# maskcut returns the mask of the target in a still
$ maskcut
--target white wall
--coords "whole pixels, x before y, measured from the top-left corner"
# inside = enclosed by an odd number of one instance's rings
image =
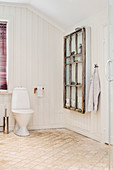
[[[91,68],[92,68],[91,72],[93,73],[94,68],[94,64],[98,64],[99,68],[99,72],[101,85],[101,94],[99,110],[96,114],[95,112],[82,114],[71,111],[64,109],[65,117],[65,126],[70,129],[87,136],[99,141],[103,141],[103,143],[106,139],[107,131],[107,126],[106,124],[108,120],[105,118],[107,117],[106,114],[108,114],[107,105],[107,83],[105,77],[105,71],[104,73],[105,67],[105,62],[106,62],[104,57],[104,29],[107,23],[107,10],[105,9],[99,13],[77,24],[72,28],[69,30],[67,30],[65,34],[67,34],[73,31],[77,27],[83,26],[87,26],[91,27]]]
[[[113,61],[113,2],[111,1],[110,0],[109,9],[109,32],[108,37],[109,49],[108,47],[109,52],[108,59],[112,59]],[[113,145],[113,82],[112,80],[109,84],[110,92],[109,97],[110,105],[109,103],[110,110],[109,108],[110,114],[110,123],[111,137],[111,142]],[[113,64],[110,63],[110,78],[112,78],[113,76]]]
[[[30,124],[30,128],[36,129],[37,128],[46,128],[63,127],[63,114],[62,110],[63,102],[63,95],[62,91],[63,87],[62,79],[63,75],[62,46],[63,46],[62,41],[63,33],[57,28],[40,17],[33,11],[24,7],[20,7],[17,5],[10,5],[4,4],[6,5],[0,5],[0,15],[1,19],[8,19],[10,23],[9,28],[10,29],[9,34],[10,39],[9,44],[9,81],[10,91],[17,86],[22,86],[27,87],[30,96],[31,106],[33,110],[34,108],[34,113],[33,118]],[[35,87],[36,87],[41,84],[44,88],[44,97],[37,97],[37,95],[33,93]],[[4,99],[8,96],[0,94],[0,103],[2,104],[4,103]],[[13,126],[13,121],[12,114],[10,111],[10,128],[14,127]],[[11,96],[10,94],[8,100],[11,107]]]
[[[76,27],[83,26],[91,26],[91,59],[92,63],[91,67],[93,73],[94,64],[98,64],[101,84],[101,95],[99,111],[96,113],[87,113],[83,115],[70,110],[63,109],[63,41],[63,33],[57,28],[40,17],[33,11],[24,7],[14,6],[16,5],[0,5],[0,14],[1,18],[9,19],[11,24],[10,25],[10,32],[9,55],[9,86],[10,91],[17,86],[23,86],[27,87],[30,96],[31,106],[35,112],[32,120],[30,124],[30,128],[35,129],[44,128],[65,127],[97,140],[102,141],[106,141],[107,127],[106,123],[107,113],[107,83],[104,74],[104,67],[106,61],[104,57],[104,48],[105,44],[104,39],[104,29],[106,25],[107,21],[107,14],[106,10],[103,11],[77,24],[69,30],[67,30],[65,34],[72,32]],[[7,104],[10,115],[10,128],[13,128],[13,120],[12,115],[10,111],[11,105],[11,93],[9,96],[0,94],[0,104]],[[36,96],[33,92],[34,87],[38,87],[36,86],[41,85],[45,87],[44,97],[40,98]]]

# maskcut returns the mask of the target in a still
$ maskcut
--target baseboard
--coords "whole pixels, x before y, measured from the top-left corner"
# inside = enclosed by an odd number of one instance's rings
[[[33,130],[44,129],[52,129],[57,128],[55,129],[60,128],[64,128],[64,126],[60,125],[39,125],[37,126],[32,126],[28,127],[29,130]],[[11,125],[10,124],[9,131],[11,131],[15,128],[13,127],[15,126]]]
[[[61,125],[40,125],[36,126],[31,126],[27,128],[30,130],[34,130],[43,129],[47,129],[60,128],[65,128]]]
[[[70,127],[70,125],[67,125],[66,128],[80,134],[87,137],[97,141],[103,143],[101,135],[97,135],[90,132],[86,130],[75,127]]]
[[[31,126],[27,128],[30,130],[39,130],[43,129],[41,130],[46,129],[52,129],[56,128],[54,129],[60,128],[67,129],[73,131],[82,135],[88,137],[92,139],[103,143],[101,135],[100,136],[92,133],[86,130],[81,129],[76,127],[70,127],[70,125],[68,125],[65,127],[61,125],[39,125],[37,126]],[[9,127],[9,130],[12,131],[14,127],[13,125]],[[111,139],[111,143],[113,144],[113,136]]]

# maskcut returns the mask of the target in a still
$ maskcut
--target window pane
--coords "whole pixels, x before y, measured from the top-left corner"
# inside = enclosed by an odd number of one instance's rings
[[[80,56],[73,56],[73,62],[77,62],[80,61],[80,63],[83,59],[82,60],[82,55],[78,55]]]
[[[70,37],[66,38],[66,56],[70,56],[70,44],[69,46],[70,42],[70,38],[68,38]]]
[[[66,65],[65,70],[65,84],[68,85],[70,84],[70,65]]]
[[[81,109],[82,111],[82,87],[78,87],[77,90],[77,109]]]
[[[75,34],[71,36],[71,55],[74,55],[75,53]]]
[[[82,32],[79,32],[77,35],[77,49],[78,53],[82,53]]]
[[[75,87],[71,87],[71,107],[74,107],[75,109]]]
[[[7,73],[6,69],[7,63],[7,42],[6,44],[7,40],[7,34],[6,36],[7,30],[7,23],[5,22],[6,23],[2,22],[4,23],[0,23],[0,90],[7,90]]]
[[[70,88],[71,87],[65,87],[65,105],[66,107],[70,107],[69,100]]]
[[[77,66],[78,67],[77,72],[77,85],[82,85],[82,63],[78,63]]]
[[[73,62],[73,58],[71,56],[70,58],[66,58],[66,64],[72,63]]]
[[[76,72],[75,74],[76,70],[76,64],[75,63],[73,64],[72,65],[71,78],[71,85],[75,85],[75,76]]]

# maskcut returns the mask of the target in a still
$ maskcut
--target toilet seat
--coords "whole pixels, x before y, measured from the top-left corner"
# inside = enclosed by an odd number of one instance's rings
[[[22,114],[20,113],[25,114],[32,114],[34,111],[31,109],[22,109],[24,110],[20,109],[22,110],[18,109],[12,110],[13,113]]]

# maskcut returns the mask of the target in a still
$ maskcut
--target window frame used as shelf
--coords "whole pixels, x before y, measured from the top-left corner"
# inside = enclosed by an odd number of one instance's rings
[[[85,33],[86,31],[84,27],[82,28],[80,28],[76,30],[70,34],[69,34],[64,37],[64,86],[63,84],[64,88],[63,101],[64,108],[71,110],[72,110],[83,113],[85,112],[85,68],[86,52],[86,38]],[[76,64],[76,69],[77,69],[79,63],[82,63],[82,85],[77,85],[77,71],[79,70],[76,70],[75,74],[75,83],[73,86],[71,83],[72,64]],[[81,88],[80,87],[82,88],[82,107],[81,109],[77,108],[77,88]],[[82,34],[82,52],[80,53],[78,53],[77,44],[78,46],[77,41],[77,36],[80,31]],[[71,107],[71,89],[72,91],[71,87],[75,87],[75,107]],[[71,38],[74,34],[75,36],[75,54],[73,54],[71,55]],[[82,56],[82,61],[75,61],[68,63],[66,63],[66,59],[72,59],[74,57],[80,57],[78,56]],[[69,87],[69,107],[65,105],[66,99],[66,87]],[[65,84],[66,80],[66,66],[69,65],[69,85],[67,84]],[[66,40],[69,36],[69,53],[70,55],[68,56],[66,56]]]

